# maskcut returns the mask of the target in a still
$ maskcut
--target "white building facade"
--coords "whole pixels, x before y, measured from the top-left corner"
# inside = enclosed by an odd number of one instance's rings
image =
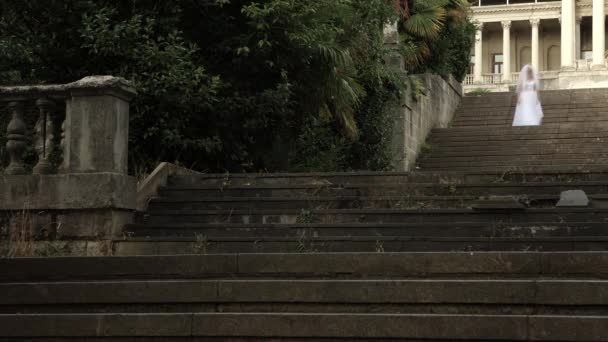
[[[505,91],[517,81],[519,70],[526,64],[531,64],[539,71],[542,89],[559,89],[608,87],[608,71],[606,65],[606,0],[569,0],[555,1],[533,0],[477,0],[472,7],[472,16],[478,27],[471,63],[470,73],[464,81],[465,90],[482,89],[493,91]]]

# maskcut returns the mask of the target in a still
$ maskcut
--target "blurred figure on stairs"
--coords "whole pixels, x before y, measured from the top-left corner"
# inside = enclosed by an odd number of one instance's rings
[[[538,95],[539,83],[538,76],[531,65],[528,64],[523,67],[520,73],[516,90],[517,91],[518,101],[513,122],[513,126],[538,126],[541,124],[543,116],[542,107]]]

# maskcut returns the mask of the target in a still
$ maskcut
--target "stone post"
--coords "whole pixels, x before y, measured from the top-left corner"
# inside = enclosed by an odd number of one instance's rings
[[[575,40],[575,0],[562,0],[561,27],[561,58],[562,70],[569,71],[574,70]]]
[[[511,47],[510,35],[511,21],[502,21],[503,33],[503,82],[511,82],[511,51],[510,47]]]
[[[104,172],[127,174],[128,155],[129,101],[135,95],[135,90],[122,79],[108,76],[100,76],[98,77],[88,77],[74,83],[70,84],[69,97],[66,101],[66,118],[64,124],[63,157],[62,173],[81,173]]]
[[[477,28],[475,40],[475,51],[474,74],[474,83],[482,83],[483,81],[482,75],[483,59],[482,55],[483,51],[482,47],[483,35],[483,23],[479,23]]]
[[[606,69],[605,60],[605,15],[604,0],[593,0],[593,14],[592,18],[593,24],[592,23],[593,29],[592,37],[593,43],[593,60],[592,69],[597,70]]]
[[[532,65],[537,72],[541,71],[540,70],[540,65],[539,61],[540,57],[539,40],[539,31],[540,19],[530,19],[532,35],[531,42],[532,40],[532,54],[531,61]]]

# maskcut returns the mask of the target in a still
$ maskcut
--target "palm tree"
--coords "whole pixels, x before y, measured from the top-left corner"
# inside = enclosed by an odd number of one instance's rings
[[[399,7],[403,14],[403,18],[400,23],[401,51],[404,58],[406,69],[414,69],[422,64],[429,55],[430,51],[429,46],[437,39],[439,34],[447,23],[452,20],[464,22],[469,6],[468,0],[430,0],[420,1],[394,0],[399,2]]]

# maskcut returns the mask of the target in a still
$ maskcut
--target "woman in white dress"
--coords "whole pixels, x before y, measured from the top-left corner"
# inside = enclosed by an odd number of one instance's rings
[[[522,69],[520,73],[517,88],[518,101],[513,122],[513,126],[537,126],[541,124],[543,116],[542,108],[538,96],[539,81],[537,75],[531,65],[525,65]]]

